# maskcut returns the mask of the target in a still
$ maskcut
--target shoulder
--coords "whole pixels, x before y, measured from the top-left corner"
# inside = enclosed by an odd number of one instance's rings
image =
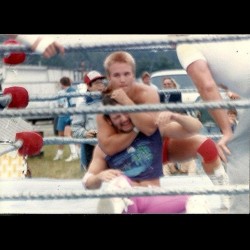
[[[76,89],[75,88],[71,86],[72,87],[70,87],[66,90],[69,92],[76,92]]]
[[[178,44],[176,50],[178,58],[183,68],[186,70],[189,65],[193,62],[199,60],[205,60],[206,62],[206,59],[202,52],[196,45],[192,44],[180,44],[179,46]]]
[[[159,102],[159,96],[158,91],[157,89],[152,87],[153,86],[148,86],[144,84],[137,84],[135,87],[134,91],[135,101],[137,103],[154,102]]]
[[[159,90],[157,86],[155,84],[151,83],[150,82],[150,87],[152,87],[158,91]]]

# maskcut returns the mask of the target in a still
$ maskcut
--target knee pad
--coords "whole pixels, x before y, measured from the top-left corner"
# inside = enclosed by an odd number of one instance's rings
[[[214,161],[218,158],[219,154],[218,155],[218,150],[217,150],[215,142],[209,138],[206,141],[201,144],[197,151],[198,154],[203,158],[203,162],[206,163],[210,163]]]

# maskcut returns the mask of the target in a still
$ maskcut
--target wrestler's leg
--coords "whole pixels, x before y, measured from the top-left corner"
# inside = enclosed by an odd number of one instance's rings
[[[189,196],[185,195],[177,195],[175,196],[155,196],[135,197],[131,198],[134,204],[129,206],[128,205],[128,209],[127,213],[131,213],[150,214],[168,214],[185,213],[186,209],[186,206]]]
[[[211,139],[201,135],[197,135],[188,138],[182,139],[170,139],[168,145],[168,157],[169,161],[173,162],[180,161],[178,162],[189,160],[198,156],[199,154],[202,158],[202,164],[205,171],[208,175],[212,174],[216,174],[217,172],[225,174],[224,168],[221,163],[221,162],[216,145]]]
[[[216,145],[213,141],[209,138],[203,136],[197,135],[192,137],[180,140],[173,139],[169,140],[168,149],[168,157],[170,161],[178,161],[187,160],[188,158],[195,157],[198,153],[202,158],[202,164],[205,171],[208,175],[212,182],[216,185],[228,185],[229,183],[228,176],[224,168],[220,159]],[[229,208],[230,206],[230,200],[228,196],[221,196],[222,203],[222,207]]]
[[[122,211],[123,214],[127,214],[150,213],[184,213],[186,209],[186,205],[188,198],[187,194],[184,196],[179,195],[175,196],[154,196],[132,197],[128,198],[130,199],[122,198],[116,198],[102,199],[101,207],[99,203],[99,212],[102,206],[102,213],[104,207],[108,208],[110,209],[105,209],[105,213],[112,213]],[[119,176],[111,181],[106,189],[107,190],[117,190],[127,188],[131,188],[131,181],[128,177],[124,176]]]

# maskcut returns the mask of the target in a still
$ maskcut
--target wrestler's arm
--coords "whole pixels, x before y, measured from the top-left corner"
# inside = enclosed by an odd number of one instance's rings
[[[36,51],[42,54],[45,58],[49,58],[53,56],[59,52],[59,53],[64,54],[64,47],[59,43],[52,37],[47,36],[35,35],[22,35],[12,34],[8,34],[8,37],[19,41],[30,46],[33,51]]]
[[[129,113],[130,119],[131,117],[132,122],[138,130],[148,136],[152,135],[156,130],[158,126],[155,122],[159,113],[157,112],[139,112],[137,113]],[[141,96],[141,104],[159,104],[160,102],[159,96],[158,92],[154,89],[149,87],[144,91],[143,92]]]
[[[113,155],[129,147],[134,140],[136,138],[137,134],[136,132],[132,131],[129,133],[117,133],[117,132],[111,124],[106,121],[103,117],[103,115],[97,115],[96,122],[97,120],[98,135],[97,133],[98,142],[101,148],[105,154],[109,155]]]
[[[183,45],[178,45],[176,49],[178,58],[180,62],[183,67],[187,72],[196,86],[199,93],[202,99],[206,101],[217,101],[222,99],[215,81],[212,75],[208,65],[206,59],[202,53],[195,47],[189,44],[181,44]],[[221,109],[214,109],[209,112],[213,118],[220,128],[223,136],[218,142],[218,146],[220,147],[219,152],[222,159],[226,161],[225,153],[230,154],[230,152],[226,145],[233,135],[233,133],[225,110]]]
[[[160,130],[162,137],[166,137],[180,139],[192,136],[195,134],[199,133],[202,127],[202,123],[197,119],[191,116],[186,115],[177,113],[170,112],[166,111],[167,112],[161,112],[158,117],[157,120],[156,124],[157,124]]]
[[[82,180],[83,186],[87,189],[97,189],[101,187],[103,181],[109,181],[114,178],[120,175],[121,175],[121,171],[113,169],[109,169],[105,160],[105,155],[98,145],[97,145],[94,150],[92,160],[89,166],[88,170],[85,174]]]
[[[223,100],[220,94],[217,86],[211,74],[208,66],[206,61],[201,60],[197,60],[189,65],[187,69],[187,74],[191,77],[197,88],[203,100],[208,101],[214,101]],[[208,111],[212,116],[222,131],[223,137],[218,144],[220,145],[224,145],[231,139],[233,134],[229,121],[226,110],[220,109],[215,109]],[[226,146],[221,146],[226,153],[230,153]]]
[[[157,90],[154,89],[150,87],[144,86],[137,86],[134,90],[133,89],[136,101],[132,100],[127,95],[124,91],[125,90],[120,89],[114,90],[111,97],[116,100],[119,104],[124,105],[150,104],[155,104],[160,103],[159,95],[157,91]],[[157,125],[155,123],[158,113],[156,112],[130,112],[129,115],[133,123],[137,129],[143,133],[148,136],[152,135],[156,130],[157,129]]]

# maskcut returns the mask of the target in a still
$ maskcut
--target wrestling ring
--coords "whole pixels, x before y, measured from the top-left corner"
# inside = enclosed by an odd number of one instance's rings
[[[226,213],[221,210],[219,195],[223,194],[236,196],[241,195],[249,195],[249,184],[243,184],[215,187],[206,175],[194,176],[166,176],[161,178],[161,188],[136,188],[132,190],[120,190],[116,192],[106,192],[104,184],[101,190],[93,191],[85,190],[82,186],[81,180],[31,179],[26,179],[21,175],[13,178],[1,179],[0,190],[0,213],[5,214],[97,214],[97,204],[100,198],[115,197],[122,197],[143,195],[147,196],[154,195],[185,194],[196,195],[206,195],[209,209],[213,213]],[[80,114],[84,113],[88,114],[93,113],[98,114],[118,112],[134,112],[157,111],[168,110],[173,111],[185,109],[188,110],[214,108],[230,108],[245,109],[250,107],[250,99],[244,99],[237,101],[231,101],[185,104],[167,104],[109,107],[107,106],[98,108],[94,110],[88,107],[84,108],[52,109],[54,110],[37,109],[33,112],[24,109],[18,110],[1,110],[0,115],[1,122],[6,125],[7,120],[13,119],[14,122],[17,117],[25,118],[25,116],[45,114],[52,114],[56,115],[63,114]],[[21,142],[15,140],[15,133],[26,130],[26,123],[19,118],[18,125],[9,124],[5,127],[6,131],[1,133],[7,134],[7,141],[5,138],[4,145],[0,151],[0,157],[12,152],[23,146]],[[148,49],[167,46],[172,48],[178,42],[178,38],[167,42],[161,38],[161,39],[153,41],[148,38],[149,42],[145,43],[133,41],[132,45],[126,41],[118,46],[116,49],[131,47],[135,49]],[[45,146],[51,144],[85,143],[92,140],[76,139],[44,138],[43,142]],[[107,41],[102,44],[93,44],[92,40],[87,47],[85,43],[79,47],[96,50],[97,49],[109,49],[114,42]],[[40,97],[31,97],[30,101],[39,99],[42,100],[50,100],[59,98],[62,96]],[[235,39],[249,39],[249,36],[236,36]],[[179,42],[192,42],[193,40],[188,38]],[[250,149],[235,148],[239,153],[243,150],[248,150]],[[27,48],[23,46],[17,46],[26,52]],[[7,46],[10,51],[16,46]],[[6,47],[0,47],[0,51],[4,51]],[[215,41],[217,36],[213,36],[211,40]],[[249,141],[249,135],[245,135],[247,141]],[[26,166],[22,166],[23,168],[19,172],[23,172]],[[240,123],[244,124],[244,116]],[[80,96],[84,94],[76,94],[75,97]],[[4,171],[2,165],[0,171]],[[226,35],[223,39],[228,39]],[[202,42],[202,38],[198,41]],[[80,49],[77,45],[76,49]],[[31,132],[33,128],[29,128]]]

